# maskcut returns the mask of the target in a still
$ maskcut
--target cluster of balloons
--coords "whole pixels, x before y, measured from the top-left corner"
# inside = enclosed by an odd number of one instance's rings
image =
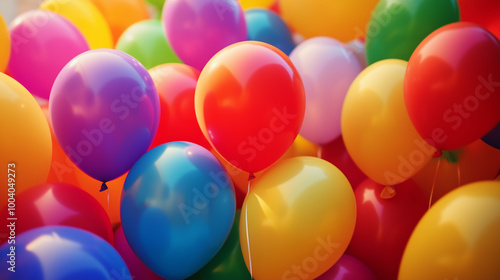
[[[487,1],[458,0],[359,0],[353,1],[221,0],[44,0],[38,8],[21,14],[8,24],[0,17],[0,163],[3,169],[0,180],[6,187],[0,195],[0,217],[8,224],[0,229],[0,279],[259,279],[500,279],[500,271],[494,261],[500,258],[500,106],[500,6]]]

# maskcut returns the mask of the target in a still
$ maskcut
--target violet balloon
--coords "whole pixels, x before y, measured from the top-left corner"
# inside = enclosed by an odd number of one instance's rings
[[[54,132],[58,141],[70,159],[83,171],[95,179],[105,182],[116,178],[128,171],[141,155],[147,151],[158,129],[160,111],[158,94],[153,81],[147,70],[134,58],[120,51],[108,49],[96,49],[84,53],[71,60],[61,71],[54,83],[49,102],[49,108]]]

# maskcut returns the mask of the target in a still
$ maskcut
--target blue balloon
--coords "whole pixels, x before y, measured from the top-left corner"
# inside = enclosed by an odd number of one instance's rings
[[[245,17],[247,25],[247,33],[248,40],[261,41],[273,45],[288,55],[291,53],[295,46],[290,30],[286,24],[279,15],[269,10],[257,8],[255,9],[250,9],[245,12]]]
[[[483,141],[492,147],[498,149],[500,149],[500,123],[498,123],[490,132],[481,138]]]
[[[88,280],[131,279],[130,273],[124,261],[116,250],[106,241],[97,235],[81,229],[65,226],[46,226],[33,229],[22,233],[2,245],[0,249],[2,268],[0,272],[0,279],[7,280],[18,280],[22,279],[39,280]]]
[[[206,265],[217,253],[224,243],[230,232],[235,215],[236,202],[232,183],[225,169],[213,154],[199,145],[187,142],[171,142],[156,147],[145,154],[134,165],[127,176],[122,194],[121,205],[121,219],[124,233],[129,244],[133,251],[146,266],[161,277],[171,280],[184,279],[190,276]]]

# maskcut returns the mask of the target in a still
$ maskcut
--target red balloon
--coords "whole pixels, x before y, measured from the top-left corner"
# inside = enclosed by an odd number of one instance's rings
[[[483,28],[474,24],[462,22],[447,25],[436,30],[423,40],[413,53],[408,64],[404,84],[404,97],[409,116],[420,135],[433,146],[439,149],[448,150],[457,149],[473,142],[492,130],[500,120],[500,42],[489,32]]]
[[[113,244],[113,232],[109,218],[102,206],[88,193],[72,185],[64,183],[45,183],[31,188],[23,192],[16,196],[14,215],[6,217],[4,216],[11,212],[5,207],[1,210],[4,222],[10,217],[15,217],[15,227],[16,235],[37,227],[55,225],[71,226],[86,230],[100,236],[111,244]]]
[[[355,193],[357,208],[357,218],[353,236],[346,253],[357,258],[368,266],[374,272],[378,279],[397,279],[399,266],[407,242],[415,226],[428,208],[428,199],[420,188],[410,180],[404,182],[394,187],[395,195],[391,198],[384,198],[380,196],[389,197],[386,187],[377,183],[370,179],[366,179],[356,188]]]
[[[155,147],[164,143],[175,141],[187,141],[198,144],[210,150],[211,147],[200,129],[195,113],[194,104],[194,95],[197,82],[200,72],[196,69],[187,65],[175,63],[170,63],[157,66],[149,70],[149,72],[157,88],[160,98],[161,113],[159,127],[156,135],[150,148]]]
[[[269,166],[280,158],[294,142],[302,124],[305,108],[305,100],[303,83],[297,71],[287,56],[275,47],[261,42],[248,41],[234,44],[225,48],[215,55],[202,70],[195,93],[195,107],[197,119],[204,134],[214,148],[228,161],[235,166],[247,172],[257,172]]]
[[[461,21],[472,22],[480,25],[486,28],[498,38],[500,38],[500,2],[497,0],[458,0],[460,11],[460,15]]]
[[[344,254],[329,270],[315,280],[375,280],[377,279],[372,271],[363,263],[354,257]]]

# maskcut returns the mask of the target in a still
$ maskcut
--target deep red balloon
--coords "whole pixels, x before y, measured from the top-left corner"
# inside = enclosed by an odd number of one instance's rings
[[[461,21],[472,22],[480,25],[486,28],[498,38],[500,38],[500,1],[496,0],[458,0],[460,11],[460,15]]]
[[[397,279],[399,266],[407,242],[415,226],[428,208],[428,199],[420,188],[410,180],[395,186],[395,196],[389,199],[381,197],[385,187],[367,178],[356,188],[355,193],[357,208],[357,218],[354,233],[346,253],[355,257],[367,265],[375,274],[377,278],[386,280]]]
[[[377,280],[375,274],[363,263],[354,257],[344,254],[329,270],[315,280]]]
[[[62,183],[45,183],[28,189],[15,197],[15,206],[14,215],[6,217],[10,211],[5,207],[1,210],[2,220],[7,221],[7,217],[15,217],[15,231],[17,235],[21,233],[37,227],[52,225],[57,225],[70,226],[86,230],[99,236],[113,244],[113,230],[108,215],[102,206],[89,194],[83,190],[70,184]]]
[[[411,56],[407,68],[404,85],[404,94],[406,106],[411,120],[420,135],[432,145],[439,149],[446,150],[457,149],[473,142],[492,130],[500,120],[500,43],[495,36],[480,26],[471,23],[459,22],[447,25],[436,30],[423,40]]]

